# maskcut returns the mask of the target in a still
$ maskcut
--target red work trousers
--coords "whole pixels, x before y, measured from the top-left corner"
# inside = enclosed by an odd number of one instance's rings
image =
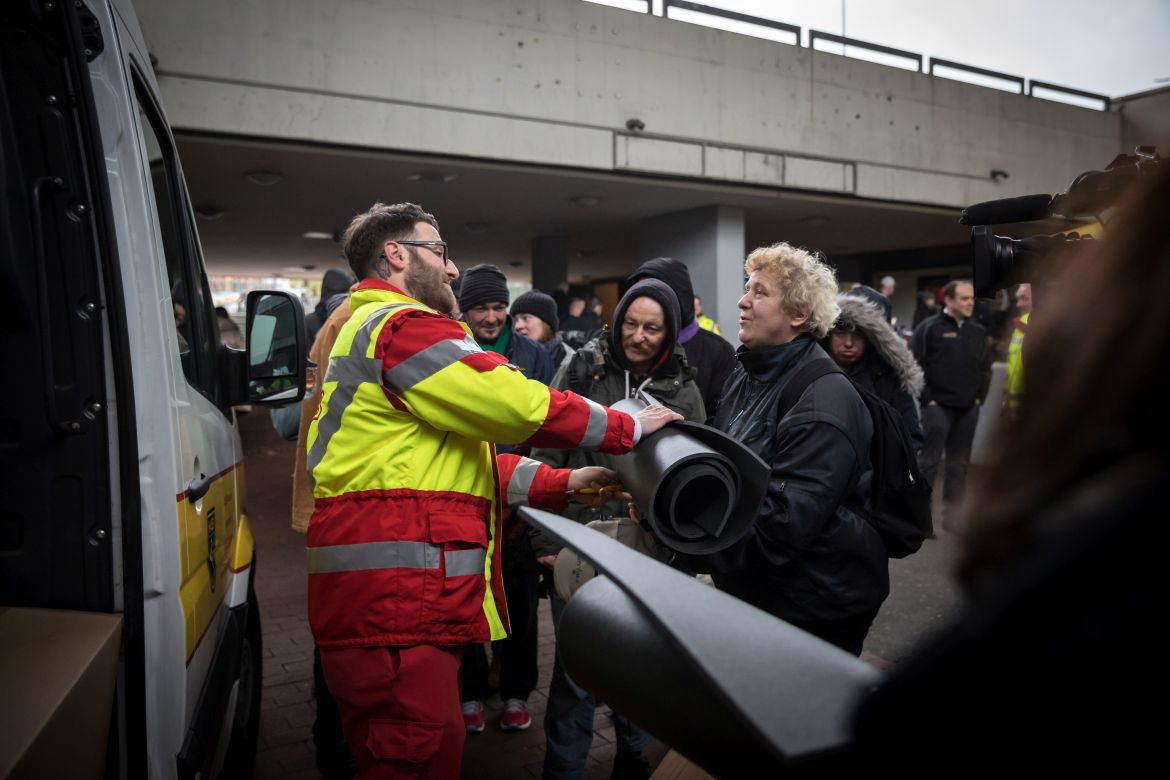
[[[466,732],[462,714],[459,689],[462,646],[417,646],[321,648],[321,657],[328,685],[339,706],[344,734],[358,766],[360,780],[380,780],[384,778],[438,778],[456,780],[459,776]]]

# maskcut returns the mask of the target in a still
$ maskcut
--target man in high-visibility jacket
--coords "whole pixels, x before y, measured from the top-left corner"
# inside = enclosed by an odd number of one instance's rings
[[[1030,283],[1022,283],[1017,288],[1015,295],[1016,306],[1020,314],[1013,321],[1013,328],[1008,351],[1005,375],[1004,409],[1008,419],[1014,422],[1018,420],[1019,409],[1024,391],[1023,346],[1027,331],[1032,305],[1032,291]]]
[[[639,439],[680,416],[660,406],[633,417],[527,379],[500,355],[481,350],[464,325],[447,316],[456,307],[449,283],[459,276],[433,217],[412,204],[376,205],[352,221],[344,237],[343,252],[360,281],[349,298],[353,313],[336,338],[323,384],[321,404],[305,441],[316,503],[307,534],[309,622],[361,777],[458,777],[465,731],[457,683],[463,644],[504,638],[509,630],[500,567],[501,523],[507,505],[564,506],[568,492],[613,480],[612,472],[552,470],[526,458],[496,456],[492,442],[592,449],[618,454],[629,451]]]
[[[721,336],[719,325],[711,318],[704,315],[703,311],[701,298],[695,294],[693,304],[694,306],[695,318],[700,328]]]

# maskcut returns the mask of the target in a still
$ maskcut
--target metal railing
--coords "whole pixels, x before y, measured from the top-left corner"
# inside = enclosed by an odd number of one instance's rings
[[[802,27],[770,19],[758,17],[685,0],[664,0],[663,9],[663,15],[666,16],[672,7],[703,14],[742,22],[787,32],[796,35],[796,46],[800,45]],[[647,0],[647,10],[652,9],[652,2]]]
[[[1034,97],[1033,91],[1037,88],[1064,93],[1075,96],[1096,100],[1100,100],[1103,104],[1102,110],[1108,110],[1111,105],[1111,98],[1103,95],[1035,80],[1030,80],[1027,93],[1029,97]],[[1044,96],[1040,96],[1042,100]]]
[[[923,56],[916,53],[859,40],[821,31],[810,29],[808,47],[815,50],[815,41],[822,40],[859,48],[880,53],[909,59],[916,62],[918,72],[922,72]]]
[[[1034,93],[1036,89],[1102,102],[1101,110],[1108,111],[1111,105],[1111,98],[1104,95],[1004,73],[940,58],[928,58],[916,53],[809,28],[807,48],[815,50],[815,41],[821,40],[891,56],[904,58],[915,62],[919,73],[923,73],[923,63],[927,62],[926,74],[946,79],[947,75],[934,73],[936,67],[960,71],[1013,83],[1018,86],[1018,94],[1039,99],[1051,99]],[[714,17],[726,19],[784,32],[795,36],[794,46],[801,47],[803,29],[799,26],[771,19],[754,16],[687,0],[662,0],[661,16],[668,17],[671,8]],[[645,0],[645,13],[655,15],[653,0]]]
[[[928,75],[936,75],[934,71],[936,66],[959,70],[983,76],[1012,82],[1018,84],[1019,94],[1024,94],[1025,88],[1025,78],[956,62],[939,58],[931,58],[928,70]]]

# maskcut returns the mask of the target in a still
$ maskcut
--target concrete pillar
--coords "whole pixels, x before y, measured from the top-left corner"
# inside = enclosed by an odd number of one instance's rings
[[[531,259],[533,287],[551,295],[566,283],[568,274],[567,236],[538,236],[533,238]]]
[[[662,215],[643,220],[640,227],[640,262],[664,255],[682,261],[689,269],[695,292],[703,299],[704,313],[719,324],[722,334],[734,345],[738,345],[738,310],[736,304],[742,294],[745,251],[745,220],[743,209],[723,206],[710,206]]]

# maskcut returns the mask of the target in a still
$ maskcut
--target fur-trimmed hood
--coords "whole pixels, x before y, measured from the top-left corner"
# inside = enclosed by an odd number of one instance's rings
[[[919,397],[924,384],[924,374],[905,342],[888,323],[883,312],[877,305],[859,297],[844,293],[837,298],[841,311],[834,328],[851,327],[861,332],[868,342],[868,351],[888,366],[895,374],[901,387],[913,397]]]

